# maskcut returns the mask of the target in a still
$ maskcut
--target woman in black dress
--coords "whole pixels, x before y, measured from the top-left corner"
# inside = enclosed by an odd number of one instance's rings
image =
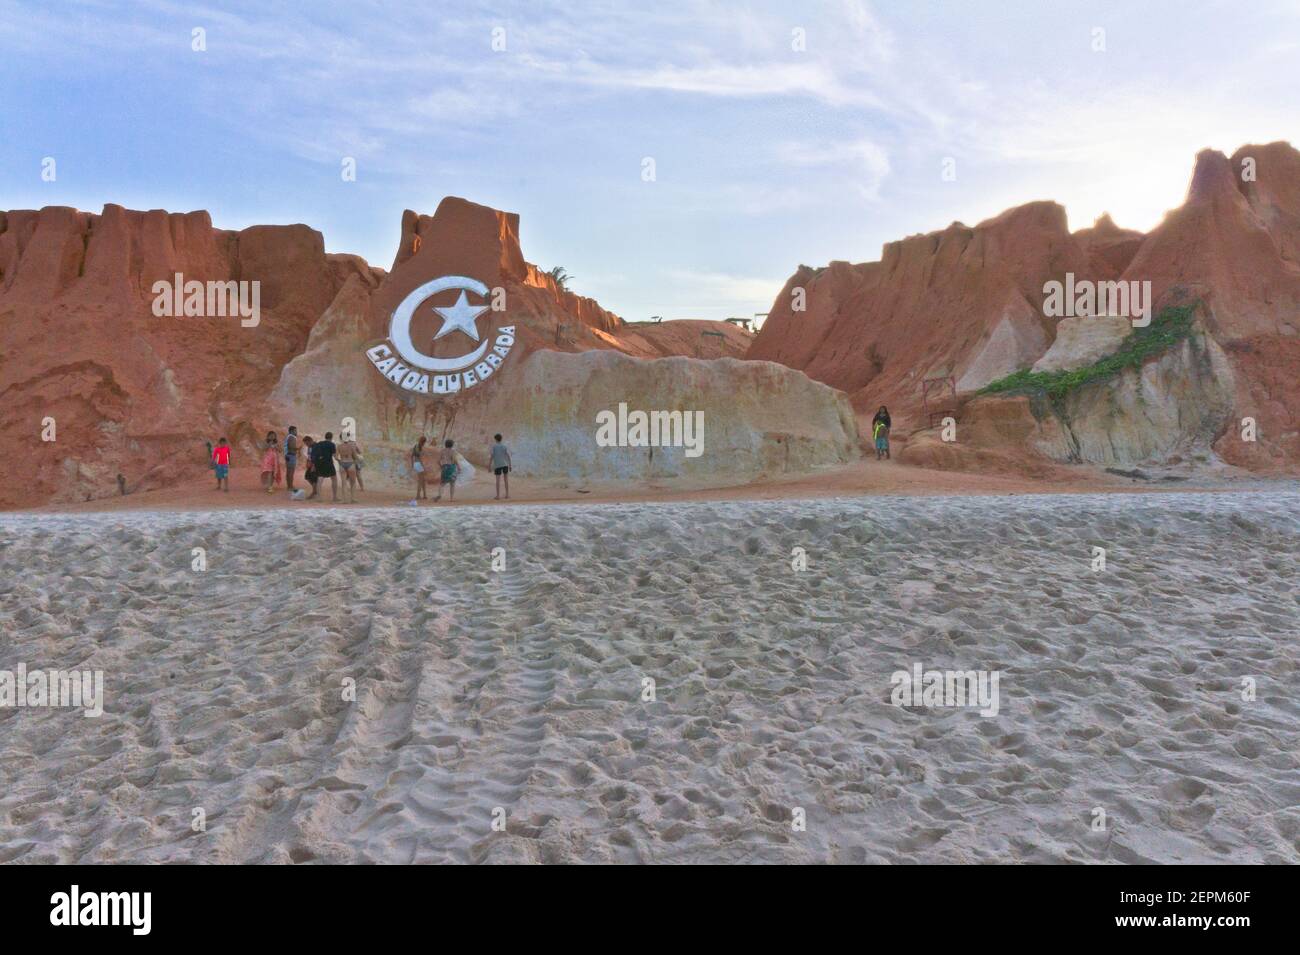
[[[302,437],[302,444],[306,451],[307,464],[304,474],[304,478],[312,489],[312,492],[309,498],[317,496],[319,478],[316,470],[312,450],[315,443],[313,438],[309,435]]]
[[[890,459],[889,440],[889,435],[892,424],[890,416],[886,406],[882,405],[873,418],[872,423],[873,437],[877,432],[877,424],[883,424],[883,444],[877,440],[878,458],[882,450],[886,459]]]

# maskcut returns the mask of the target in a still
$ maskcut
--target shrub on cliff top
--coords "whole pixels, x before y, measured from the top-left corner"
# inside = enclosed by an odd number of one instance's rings
[[[1195,304],[1188,304],[1163,309],[1146,328],[1135,328],[1124,340],[1115,352],[1089,365],[1071,370],[1040,372],[1023,369],[991,383],[980,390],[979,394],[1011,394],[1044,393],[1056,403],[1077,388],[1114,377],[1126,369],[1139,367],[1148,359],[1168,350],[1191,334],[1194,318]]]

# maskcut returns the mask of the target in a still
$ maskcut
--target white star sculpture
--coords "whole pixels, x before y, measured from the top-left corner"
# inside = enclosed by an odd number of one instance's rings
[[[476,326],[476,319],[488,306],[474,306],[468,303],[466,292],[462,290],[456,303],[449,307],[433,307],[444,318],[444,324],[434,337],[434,341],[455,330],[459,330],[471,337],[474,341],[479,341],[480,337]]]

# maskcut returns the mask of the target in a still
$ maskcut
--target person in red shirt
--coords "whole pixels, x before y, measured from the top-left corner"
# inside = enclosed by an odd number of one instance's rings
[[[216,477],[218,490],[229,491],[229,471],[231,450],[226,437],[222,436],[214,450],[212,458]]]

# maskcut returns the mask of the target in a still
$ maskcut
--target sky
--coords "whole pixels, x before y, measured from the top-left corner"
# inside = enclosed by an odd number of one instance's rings
[[[1300,145],[1300,4],[1299,0],[1092,2],[1049,0],[754,2],[374,2],[126,3],[101,0],[0,0],[0,210],[65,205],[96,212],[111,202],[138,209],[208,210],[219,228],[302,221],[323,232],[327,251],[356,253],[387,269],[395,252],[403,208],[432,214],[442,196],[455,195],[520,214],[524,255],[545,269],[561,265],[574,276],[570,287],[630,320],[748,316],[765,311],[798,265],[879,259],[882,243],[961,221],[971,225],[1021,203],[1049,198],[1063,204],[1075,229],[1109,211],[1120,226],[1148,230],[1184,198],[1196,151],[1284,139]]]

